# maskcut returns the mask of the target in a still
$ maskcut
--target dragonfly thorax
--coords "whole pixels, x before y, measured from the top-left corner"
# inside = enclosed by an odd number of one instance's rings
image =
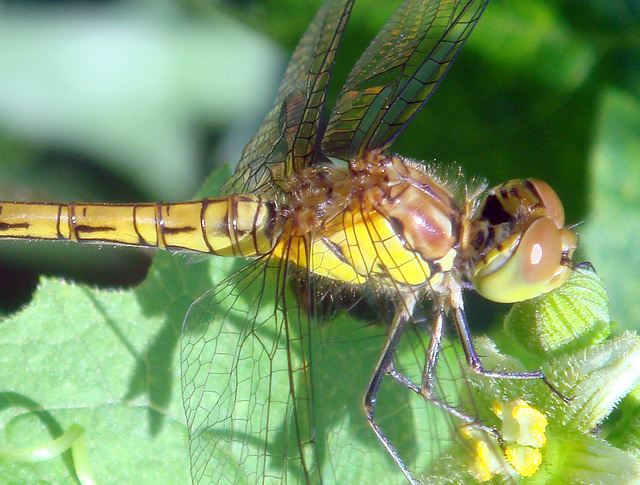
[[[400,286],[440,285],[445,273],[451,270],[457,254],[462,215],[451,189],[423,165],[393,155],[388,156],[375,149],[344,167],[334,165],[313,167],[301,172],[286,187],[286,200],[282,211],[286,219],[280,240],[274,251],[275,255],[307,268],[315,275],[350,284],[360,284],[374,280],[380,285],[396,289]]]

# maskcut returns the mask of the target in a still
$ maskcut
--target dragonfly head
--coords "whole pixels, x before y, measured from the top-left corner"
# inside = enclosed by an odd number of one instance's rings
[[[511,181],[490,190],[480,210],[476,225],[477,230],[473,237],[479,254],[470,277],[473,286],[480,295],[493,301],[507,303],[527,300],[555,289],[567,280],[571,272],[571,258],[577,246],[577,236],[564,226],[564,210],[558,196],[548,184],[539,180],[529,179]]]

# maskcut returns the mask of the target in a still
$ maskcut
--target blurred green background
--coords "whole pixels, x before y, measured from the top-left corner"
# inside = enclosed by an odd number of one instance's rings
[[[169,1],[122,0],[87,2],[4,1],[0,26],[0,200],[171,201],[191,198],[213,168],[237,161],[244,144],[257,127],[269,106],[290,53],[321,1],[274,0],[216,1],[195,0]],[[640,7],[637,2],[600,0],[494,0],[436,94],[395,144],[392,150],[417,159],[462,165],[466,176],[482,176],[494,185],[515,177],[538,177],[550,182],[566,205],[568,224],[576,224],[581,238],[579,258],[592,261],[610,292],[614,319],[635,328],[640,308],[640,242]],[[1,243],[0,248],[2,303],[9,310],[26,301],[39,273],[59,274],[100,285],[131,285],[143,278],[150,255],[142,251],[83,248],[63,244]],[[399,2],[358,0],[338,58],[330,96],[331,103],[353,63]]]

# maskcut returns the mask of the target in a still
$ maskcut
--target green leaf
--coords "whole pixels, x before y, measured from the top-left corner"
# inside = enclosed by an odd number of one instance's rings
[[[43,279],[30,305],[22,312],[3,322],[0,328],[0,364],[3,370],[1,418],[4,444],[20,448],[39,445],[56,438],[73,425],[81,425],[85,430],[91,474],[100,483],[130,483],[133,476],[137,483],[160,483],[172,476],[172,483],[189,483],[186,453],[176,451],[186,449],[186,436],[179,392],[176,352],[166,352],[177,343],[180,320],[167,321],[167,315],[148,313],[133,291],[97,290],[59,280]],[[22,463],[0,459],[0,471],[5,481],[18,483],[33,483],[34,478],[50,483],[71,483],[76,475],[68,457],[39,463]],[[168,307],[179,306],[179,296]]]
[[[501,354],[489,338],[476,338],[476,348],[486,369],[517,372],[540,368],[551,385],[546,386],[537,379],[532,381],[518,381],[507,379],[488,379],[478,375],[472,379],[479,388],[480,408],[512,408],[522,400],[546,418],[547,425],[544,431],[546,439],[535,448],[541,457],[539,467],[531,477],[531,483],[549,484],[564,483],[636,483],[640,478],[640,452],[638,447],[637,400],[633,392],[640,380],[640,337],[634,332],[625,332],[620,336],[603,340],[609,333],[608,302],[600,281],[591,270],[578,269],[565,285],[544,296],[515,305],[505,321],[508,331],[519,346],[510,346],[511,355]],[[527,358],[522,349],[526,347],[538,357],[534,364],[523,365],[515,356]],[[625,396],[621,410],[624,418],[611,418],[612,423],[604,423]],[[531,437],[530,431],[517,430],[521,436]],[[502,429],[506,447],[510,446],[507,433]],[[490,422],[490,416],[484,416],[485,422]]]
[[[565,284],[552,293],[513,305],[506,317],[504,325],[506,334],[526,352],[530,352],[540,357],[548,357],[596,345],[611,335],[612,327],[609,314],[609,303],[603,283],[592,270],[577,268]]]

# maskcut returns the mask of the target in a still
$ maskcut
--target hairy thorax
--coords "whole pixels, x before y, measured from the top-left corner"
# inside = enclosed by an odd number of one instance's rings
[[[433,287],[441,283],[444,274],[452,269],[456,255],[463,216],[450,190],[422,165],[392,155],[388,156],[378,151],[371,151],[348,167],[326,166],[311,167],[297,175],[284,187],[287,197],[282,209],[282,232],[273,254],[308,269],[317,276],[352,284],[373,280],[382,285],[396,288],[400,285],[416,286],[428,283]]]

